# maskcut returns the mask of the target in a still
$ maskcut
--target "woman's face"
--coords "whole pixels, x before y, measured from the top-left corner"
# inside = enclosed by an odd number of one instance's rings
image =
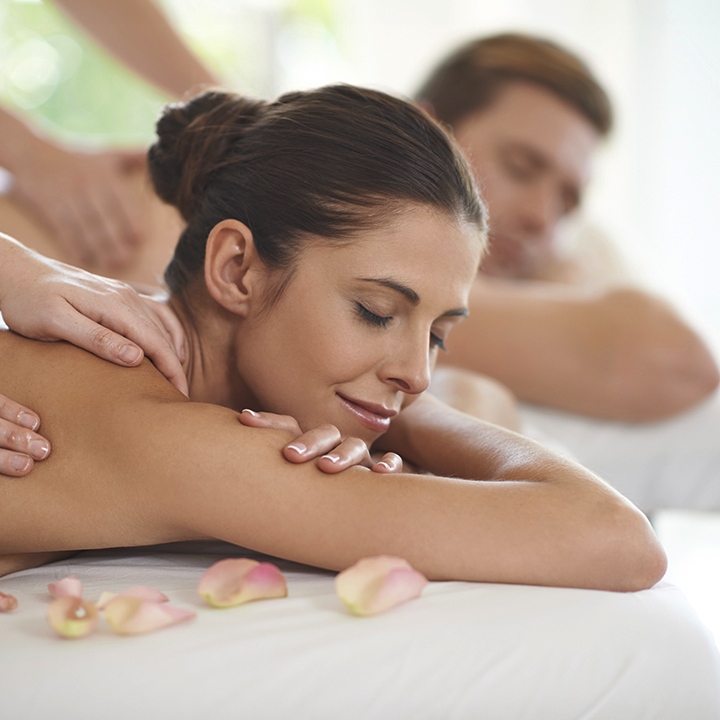
[[[443,213],[421,206],[412,206],[378,229],[365,232],[346,244],[310,243],[299,257],[294,276],[276,304],[264,314],[258,307],[245,319],[237,353],[240,374],[256,401],[255,409],[294,416],[304,431],[328,422],[338,427],[343,436],[357,436],[369,444],[388,429],[391,417],[428,387],[431,372],[448,333],[467,313],[467,298],[479,264],[481,245],[475,227],[458,224]]]

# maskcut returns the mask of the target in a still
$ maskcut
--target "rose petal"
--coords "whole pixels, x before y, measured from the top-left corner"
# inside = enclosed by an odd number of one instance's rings
[[[229,558],[214,563],[203,575],[198,586],[198,592],[211,606],[221,608],[233,607],[254,600],[287,597],[287,583],[279,568],[270,563],[263,563],[245,558]]]
[[[14,610],[18,605],[18,601],[14,596],[0,592],[0,612],[8,612]]]
[[[158,602],[145,601],[137,597],[125,597],[117,596],[108,603],[105,608],[105,619],[118,634],[129,635],[141,634],[158,630],[188,619],[195,617],[195,612],[172,607]]]
[[[80,598],[82,596],[83,584],[78,578],[73,575],[69,575],[56,583],[48,583],[48,590],[53,598],[72,597]]]
[[[168,602],[169,598],[160,591],[148,586],[134,586],[118,594],[108,591],[104,591],[98,601],[98,609],[104,609],[111,600],[117,597],[131,597],[150,602],[161,603]]]
[[[335,581],[336,593],[349,610],[357,615],[372,615],[384,612],[396,606],[419,596],[428,582],[422,574],[412,568],[404,559],[387,556],[379,556],[364,559],[337,575]]]
[[[78,597],[66,596],[55,599],[47,606],[46,613],[47,621],[54,630],[63,637],[72,638],[78,638],[89,634],[96,628],[98,621],[98,612],[95,604],[89,601],[84,601]]]
[[[117,597],[117,593],[109,591],[103,591],[100,597],[97,602],[97,606],[98,610],[104,610],[106,605],[113,599]]]

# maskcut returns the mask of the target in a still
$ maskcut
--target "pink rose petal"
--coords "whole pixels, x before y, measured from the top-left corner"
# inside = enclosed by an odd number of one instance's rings
[[[78,578],[73,575],[70,575],[55,583],[48,584],[48,591],[53,598],[72,597],[80,598],[82,596],[83,584]]]
[[[117,633],[125,635],[135,635],[155,631],[194,617],[194,612],[177,608],[158,602],[147,601],[136,597],[125,597],[117,596],[105,605],[105,618],[110,625]]]
[[[233,607],[254,600],[287,597],[287,583],[279,568],[270,563],[263,563],[245,558],[229,558],[214,563],[203,575],[198,586],[198,592],[211,606],[221,608]]]
[[[107,604],[113,599],[118,597],[123,598],[130,597],[135,598],[149,602],[161,603],[168,602],[168,597],[158,590],[148,586],[134,586],[118,594],[108,591],[104,591],[98,601],[98,609],[104,609]]]
[[[54,630],[63,637],[72,638],[78,638],[89,634],[96,628],[98,621],[98,612],[95,604],[89,601],[83,601],[80,597],[64,596],[54,600],[47,606],[46,613],[47,621]]]
[[[350,611],[357,615],[372,615],[381,613],[419,596],[428,582],[424,576],[412,568],[404,559],[386,556],[380,556],[364,559],[337,575],[335,582],[336,593]]]
[[[18,605],[18,601],[14,596],[0,592],[0,612],[8,612],[14,610]]]
[[[97,608],[100,610],[104,610],[105,606],[113,599],[117,597],[117,593],[109,591],[103,591],[100,597],[97,602]]]

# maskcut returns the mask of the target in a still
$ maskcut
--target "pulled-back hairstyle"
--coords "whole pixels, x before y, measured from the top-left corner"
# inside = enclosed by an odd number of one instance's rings
[[[589,69],[579,58],[555,43],[528,35],[513,33],[505,33],[475,40],[464,45],[452,53],[434,69],[416,96],[417,100],[429,104],[440,121],[454,129],[469,115],[487,108],[508,84],[519,81],[533,83],[549,90],[569,104],[589,120],[601,136],[607,135],[612,125],[612,111],[609,98]]]
[[[207,238],[213,226],[225,219],[236,219],[250,227],[259,256],[269,268],[291,271],[305,236],[310,235],[336,240],[375,226],[407,202],[433,207],[462,222],[474,224],[483,236],[486,230],[484,208],[462,156],[444,131],[427,114],[410,103],[376,91],[338,84],[312,91],[289,93],[270,103],[221,92],[206,92],[186,103],[168,106],[157,123],[158,140],[149,151],[149,166],[156,191],[163,200],[177,207],[187,224],[164,276],[171,293],[184,296],[192,282],[202,276]]]

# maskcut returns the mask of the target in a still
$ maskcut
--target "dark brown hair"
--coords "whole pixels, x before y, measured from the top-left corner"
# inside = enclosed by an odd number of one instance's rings
[[[162,199],[178,208],[187,224],[164,276],[172,293],[183,296],[192,281],[202,276],[207,235],[218,222],[233,217],[250,227],[259,256],[269,268],[290,271],[307,234],[337,240],[378,224],[405,202],[435,207],[460,221],[475,224],[481,234],[486,231],[484,208],[460,152],[439,125],[412,103],[375,91],[338,84],[312,91],[289,93],[270,103],[221,92],[207,92],[186,103],[168,106],[157,123],[158,140],[149,150],[149,165],[155,188]]]
[[[608,96],[585,64],[577,57],[555,43],[528,35],[507,33],[474,40],[456,50],[434,69],[416,96],[419,102],[429,103],[439,121],[453,128],[468,116],[489,106],[509,83],[520,81],[532,83],[546,88],[568,103],[589,120],[601,136],[607,135],[612,125],[612,110]]]

